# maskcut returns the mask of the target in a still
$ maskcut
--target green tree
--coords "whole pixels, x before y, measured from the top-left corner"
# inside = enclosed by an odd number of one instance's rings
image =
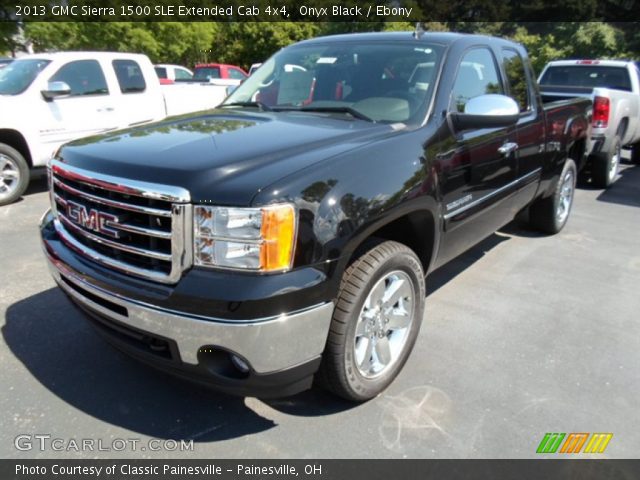
[[[253,63],[264,61],[278,50],[297,41],[315,37],[321,33],[319,24],[307,22],[239,22],[220,24],[220,28],[216,33],[212,47],[214,53],[213,58],[219,62],[236,64],[247,68]]]
[[[572,56],[583,58],[613,58],[626,56],[627,54],[624,44],[624,35],[622,31],[607,23],[599,22],[583,22],[578,24],[577,28],[572,36],[572,41],[571,43],[573,47]]]
[[[0,55],[9,54],[13,54],[18,46],[14,39],[16,34],[18,33],[18,26],[16,23],[8,22],[4,22],[0,21]]]
[[[524,45],[528,52],[535,73],[539,74],[544,67],[549,61],[564,58],[566,55],[566,48],[560,45],[553,34],[539,35],[541,34],[530,34],[525,27],[518,27],[512,39]]]
[[[34,51],[39,52],[53,50],[69,50],[77,48],[76,43],[79,33],[80,24],[76,22],[26,22],[24,29],[24,36],[33,43]]]
[[[143,53],[149,56],[153,62],[180,63],[190,65],[202,59],[203,52],[210,48],[220,24],[209,22],[103,22],[28,22],[25,28],[25,37],[32,41],[35,51],[62,50],[83,50],[114,51]]]
[[[4,5],[0,5],[0,55],[5,54],[14,53],[16,49],[17,45],[15,41],[15,37],[19,29],[17,21],[11,21],[11,14],[8,6]]]
[[[369,22],[170,22],[25,22],[25,39],[32,42],[36,51],[63,50],[107,50],[145,53],[155,62],[183,64],[189,66],[202,61],[233,63],[247,68],[251,63],[263,61],[281,48],[297,41],[322,35],[356,32],[414,30],[415,24],[380,18]],[[466,21],[477,17],[477,12],[485,10],[499,18],[504,18],[505,4],[482,7],[480,0],[467,4],[454,3],[434,7],[433,16],[437,17],[438,8],[448,12],[453,9],[465,20],[457,22],[425,22],[425,31],[449,30],[509,37],[527,46],[535,69],[539,71],[548,61],[563,58],[638,58],[640,51],[640,22],[615,23],[593,22],[482,22]],[[15,35],[19,31],[17,22],[5,21],[0,23],[0,53],[18,48]],[[540,0],[534,0],[530,4],[514,7],[516,13],[529,9],[533,12],[541,12]],[[9,12],[0,8],[0,20],[9,18]],[[593,0],[588,0],[587,6],[592,10],[599,8]],[[286,4],[293,10],[292,2],[287,0]],[[573,2],[568,6],[577,8]]]

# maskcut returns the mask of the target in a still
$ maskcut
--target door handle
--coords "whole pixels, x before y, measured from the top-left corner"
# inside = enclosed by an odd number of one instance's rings
[[[517,150],[519,146],[517,143],[513,142],[507,142],[500,147],[498,148],[498,152],[503,155],[506,156]]]

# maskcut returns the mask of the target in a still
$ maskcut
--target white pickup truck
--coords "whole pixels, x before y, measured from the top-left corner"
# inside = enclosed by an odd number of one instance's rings
[[[65,52],[29,55],[14,61],[0,71],[0,205],[11,203],[21,196],[27,187],[31,169],[44,166],[62,144],[78,138],[158,120],[171,116],[213,108],[223,101],[227,93],[227,87],[207,84],[189,84],[161,85],[148,57],[144,55],[100,52]]]
[[[622,147],[630,147],[632,151],[632,160],[636,163],[640,162],[640,72],[636,63],[630,61],[608,60],[565,60],[549,62],[541,73],[539,81],[543,97],[559,99],[575,97],[587,97],[593,100],[592,131],[588,166],[594,185],[605,188],[613,182],[617,174]]]

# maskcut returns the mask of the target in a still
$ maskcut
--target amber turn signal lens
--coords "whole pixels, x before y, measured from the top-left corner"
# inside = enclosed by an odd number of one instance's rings
[[[293,259],[296,228],[294,206],[286,204],[262,208],[262,216],[261,235],[263,242],[261,246],[260,257],[261,271],[276,271],[285,270],[291,268]]]

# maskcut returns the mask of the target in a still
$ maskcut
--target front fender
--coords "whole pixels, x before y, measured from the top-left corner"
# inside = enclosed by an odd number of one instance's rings
[[[321,162],[313,167],[296,173],[269,187],[270,192],[279,191],[277,200],[264,191],[254,199],[254,205],[279,201],[288,201],[297,205],[299,220],[294,267],[334,261],[350,257],[360,244],[377,231],[404,216],[417,212],[428,212],[431,219],[439,218],[435,196],[435,181],[433,170],[425,159],[425,140],[429,138],[425,128],[393,134],[343,155]],[[439,229],[434,225],[429,226],[433,232]]]

